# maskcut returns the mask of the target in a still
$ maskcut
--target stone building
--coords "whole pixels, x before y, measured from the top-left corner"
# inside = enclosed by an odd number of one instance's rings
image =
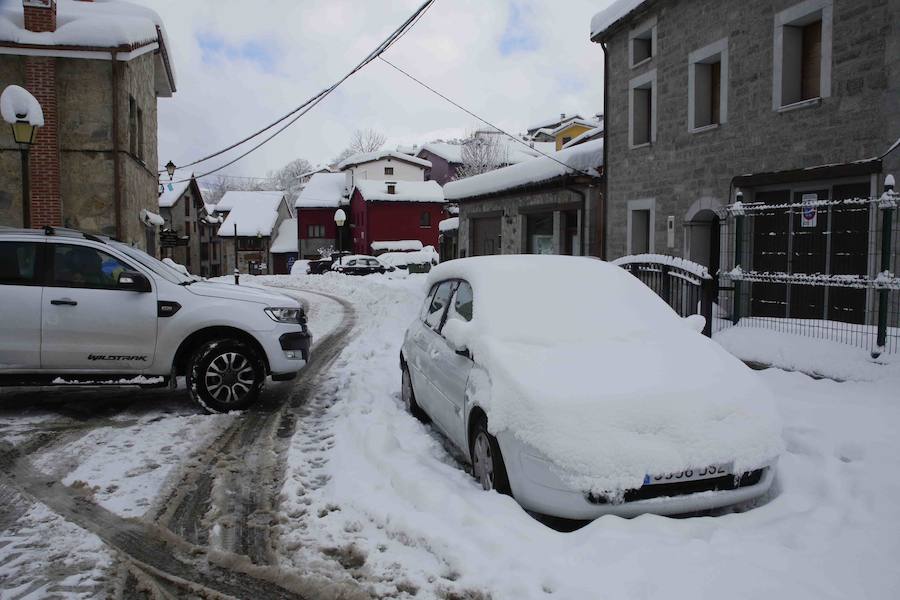
[[[284,244],[277,239],[282,230],[282,222],[294,219],[294,213],[284,192],[274,191],[228,191],[216,206],[218,215],[225,218],[218,230],[218,237],[222,239],[222,268],[225,275],[233,272],[236,264],[240,273],[259,274],[273,274],[275,270],[273,248],[280,254],[284,252]],[[296,229],[296,223],[292,222],[290,228]],[[290,234],[295,240],[297,236]]]
[[[887,153],[900,135],[900,0],[620,0],[593,18],[591,38],[603,46],[605,57],[605,106],[607,201],[607,247],[609,258],[649,252],[685,257],[718,270],[723,241],[719,234],[721,209],[734,201],[739,189],[745,202],[779,203],[880,196],[884,175],[900,168],[900,152]],[[865,253],[874,235],[860,237],[858,251]]]
[[[159,212],[165,224],[159,228],[166,234],[173,233],[182,243],[174,247],[160,247],[159,258],[169,258],[184,266],[193,274],[205,277],[214,277],[221,274],[222,240],[217,234],[221,223],[219,217],[213,215],[204,202],[201,190],[193,175],[183,175],[176,172],[171,181],[167,174],[160,178]]]
[[[157,156],[157,98],[171,96],[175,91],[175,76],[162,23],[154,11],[123,2],[97,2],[73,0],[9,0],[0,6],[0,81],[2,85],[17,84],[29,90],[43,106],[45,126],[39,129],[36,142],[30,149],[28,212],[23,203],[23,181],[20,155],[8,127],[0,128],[0,225],[37,227],[45,225],[65,226],[113,236],[155,253],[156,228],[141,221],[142,210],[156,213],[158,193]],[[93,20],[117,26],[96,27]]]
[[[459,215],[457,240],[459,257],[499,254],[552,254],[601,256],[602,251],[603,169],[603,140],[593,140],[548,156],[536,158],[490,172],[449,183],[444,187],[446,201],[458,203]]]

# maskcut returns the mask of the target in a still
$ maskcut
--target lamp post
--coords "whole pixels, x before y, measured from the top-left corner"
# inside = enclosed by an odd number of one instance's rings
[[[342,239],[341,231],[342,233],[342,228],[346,222],[347,218],[344,210],[339,208],[336,211],[334,215],[334,220],[337,227],[336,234],[338,249],[337,247],[338,253],[342,251]]]
[[[173,180],[176,169],[177,168],[173,161],[170,160],[165,166],[166,171],[169,176],[171,182],[172,179]]]
[[[20,148],[21,156],[22,182],[23,227],[27,228],[31,226],[30,207],[29,150],[36,140],[37,129],[44,124],[43,113],[39,103],[26,89],[12,85],[6,88],[0,96],[0,107],[3,119],[11,125],[14,139]]]

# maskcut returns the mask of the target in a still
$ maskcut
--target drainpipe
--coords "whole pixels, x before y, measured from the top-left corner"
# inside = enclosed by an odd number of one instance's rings
[[[606,42],[600,42],[604,53],[604,97],[603,104],[604,108],[603,123],[603,137],[604,141],[603,154],[603,183],[601,187],[601,198],[598,209],[600,220],[601,221],[599,229],[600,236],[599,245],[599,254],[602,260],[607,260],[607,245],[608,181],[608,123],[609,113],[608,108],[609,86],[608,74],[609,72],[609,55]]]
[[[587,236],[586,238],[587,204],[587,196],[585,192],[573,187],[567,187],[566,190],[581,196],[581,229],[580,233],[581,243],[581,256],[590,256],[588,249]]]
[[[121,176],[120,169],[121,165],[120,156],[119,113],[119,74],[120,74],[116,51],[111,51],[112,65],[112,86],[113,100],[112,104],[113,122],[113,155],[114,177],[114,209],[116,238],[123,241],[122,220],[122,207]]]

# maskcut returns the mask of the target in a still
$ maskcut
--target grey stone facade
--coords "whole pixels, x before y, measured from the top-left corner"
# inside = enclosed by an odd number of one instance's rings
[[[708,244],[709,231],[698,236],[699,227],[716,209],[734,200],[733,180],[736,176],[803,169],[820,165],[843,164],[881,156],[900,137],[900,0],[824,0],[833,11],[830,78],[822,84],[823,98],[789,110],[773,109],[773,88],[776,78],[776,14],[801,4],[800,0],[652,0],[601,36],[607,51],[606,131],[608,203],[607,248],[610,259],[629,253],[629,208],[649,211],[651,230],[650,250],[669,255],[702,258],[704,251],[691,242],[692,233]],[[721,76],[728,87],[723,109],[727,116],[719,126],[689,132],[689,57],[693,52],[725,39],[728,57]],[[655,73],[655,139],[648,144],[633,148],[629,132],[629,87],[638,78]],[[632,69],[629,58],[629,33],[656,19],[656,55]],[[895,151],[868,173],[857,173],[841,181],[869,184],[870,195],[880,195],[885,173],[900,175],[900,151]],[[813,182],[779,184],[791,190],[814,186]],[[752,201],[758,189],[744,188],[745,201]],[[674,239],[670,239],[666,226],[674,219]]]

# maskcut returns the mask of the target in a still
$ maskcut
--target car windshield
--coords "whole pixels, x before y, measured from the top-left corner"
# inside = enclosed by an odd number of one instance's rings
[[[112,242],[111,245],[116,249],[122,252],[156,274],[173,283],[180,284],[187,283],[195,280],[186,276],[175,269],[156,259],[140,249],[118,242]]]

